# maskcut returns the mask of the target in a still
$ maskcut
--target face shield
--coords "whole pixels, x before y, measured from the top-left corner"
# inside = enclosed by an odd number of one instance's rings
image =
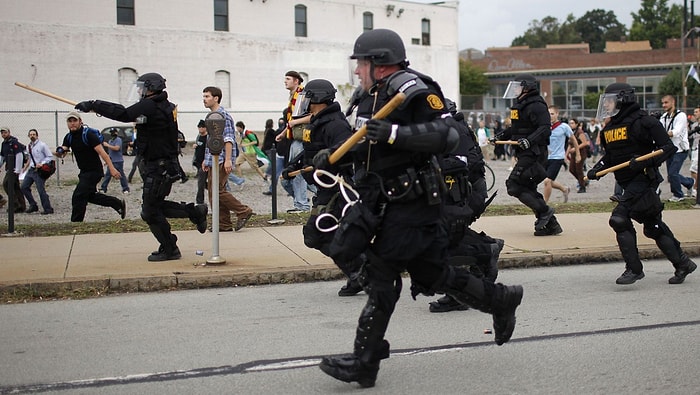
[[[523,85],[522,87],[523,82],[521,81],[510,81],[504,93],[503,98],[506,99],[514,99],[520,96],[522,93]]]
[[[300,118],[306,116],[309,112],[309,105],[311,101],[311,96],[307,96],[302,92],[297,98],[294,107],[292,117],[294,119]]]
[[[601,121],[607,118],[613,117],[618,114],[620,110],[616,106],[618,93],[605,93],[600,96],[596,118]]]
[[[132,85],[126,99],[126,105],[132,105],[140,101],[145,95],[144,81],[135,81]]]

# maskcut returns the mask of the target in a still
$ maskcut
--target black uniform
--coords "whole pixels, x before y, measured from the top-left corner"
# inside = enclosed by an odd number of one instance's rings
[[[72,205],[71,222],[83,222],[86,212],[87,204],[90,203],[112,208],[116,211],[121,214],[124,209],[124,202],[116,197],[96,192],[98,184],[103,176],[103,165],[98,153],[95,151],[95,147],[102,144],[98,137],[99,131],[89,132],[83,130],[89,127],[85,125],[75,131],[71,131],[65,136],[61,145],[64,147],[69,147],[73,152],[77,165],[80,170],[78,177],[78,183],[75,188],[72,197]],[[86,137],[87,145],[83,140],[83,135]]]
[[[588,173],[588,179],[597,179],[597,172],[659,149],[663,149],[663,154],[642,162],[637,162],[614,172],[615,179],[623,189],[618,204],[613,210],[608,223],[615,232],[619,248],[626,264],[626,272],[617,280],[617,284],[629,284],[644,277],[643,269],[637,247],[636,233],[631,220],[643,224],[644,235],[654,240],[659,248],[672,263],[676,271],[676,275],[670,279],[668,283],[677,284],[683,282],[685,276],[695,270],[696,266],[680,248],[680,243],[674,236],[671,230],[662,220],[663,205],[656,191],[663,179],[658,169],[661,164],[677,150],[671,141],[662,124],[655,118],[642,111],[637,103],[628,103],[621,108],[619,113],[612,117],[601,132],[601,146],[606,153]]]
[[[551,122],[547,105],[537,89],[532,89],[521,95],[511,109],[511,127],[505,130],[499,139],[514,140],[527,139],[531,145],[528,149],[524,149],[519,146],[514,146],[517,162],[506,181],[506,185],[508,194],[515,197],[532,210],[537,218],[535,225],[535,235],[540,236],[561,233],[561,228],[554,215],[554,209],[548,206],[543,197],[537,190],[537,186],[546,178],[546,171],[545,167],[548,154],[549,137],[551,133]]]
[[[444,189],[435,155],[450,152],[458,143],[458,133],[444,105],[444,99],[438,86],[427,76],[418,76],[412,71],[400,71],[393,74],[375,90],[377,111],[398,91],[407,94],[407,100],[386,118],[389,123],[399,125],[393,145],[384,140],[371,145],[367,140],[354,151],[355,180],[362,202],[352,206],[341,222],[330,251],[333,256],[334,246],[347,251],[366,251],[368,261],[364,266],[362,275],[368,299],[359,319],[353,353],[345,356],[323,358],[320,368],[328,374],[342,381],[357,381],[364,387],[374,385],[380,360],[389,357],[389,344],[384,335],[402,288],[401,273],[408,270],[412,284],[412,295],[446,293],[483,311],[493,313],[497,344],[508,342],[514,327],[514,312],[522,296],[522,288],[495,285],[472,276],[463,268],[447,266],[448,237],[442,214],[443,205],[441,195]]]
[[[177,238],[171,231],[167,218],[189,218],[203,234],[206,230],[206,206],[169,201],[164,198],[169,194],[173,183],[180,178],[180,167],[178,159],[178,131],[176,105],[167,100],[167,92],[159,91],[144,97],[138,103],[126,108],[119,104],[98,100],[93,102],[81,103],[76,107],[81,110],[90,109],[105,117],[123,122],[136,122],[137,136],[137,149],[143,159],[139,165],[139,172],[144,181],[141,216],[148,225],[152,233],[159,243],[159,249],[149,256],[149,261],[158,261],[181,258],[181,254],[176,244]]]
[[[445,205],[444,215],[450,240],[449,249],[449,264],[457,266],[469,266],[470,273],[494,283],[498,274],[498,258],[504,245],[503,239],[495,239],[482,232],[476,232],[469,226],[483,214],[489,202],[486,182],[483,156],[472,130],[464,123],[462,113],[456,113],[455,117],[460,123],[460,144],[455,152],[442,158],[440,163],[447,190],[443,197]],[[446,312],[456,310],[466,310],[468,306],[446,295],[436,301],[430,303],[430,312]]]

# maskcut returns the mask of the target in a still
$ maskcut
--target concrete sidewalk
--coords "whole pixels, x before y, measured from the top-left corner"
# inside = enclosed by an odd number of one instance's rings
[[[93,287],[121,292],[150,291],[179,288],[195,288],[341,279],[342,275],[328,257],[303,245],[301,226],[270,226],[259,228],[246,228],[238,232],[220,233],[219,256],[226,260],[224,264],[205,264],[212,255],[212,234],[189,231],[178,232],[178,244],[183,256],[180,260],[154,263],[147,262],[146,257],[157,247],[155,239],[148,233],[99,234],[49,237],[0,237],[0,292],[22,289],[40,294],[52,290],[67,290]],[[578,264],[621,260],[614,233],[608,225],[609,213],[556,215],[564,230],[560,236],[533,237],[534,216],[509,216],[483,217],[475,224],[474,229],[505,240],[506,245],[499,261],[502,268],[523,268],[537,266]],[[664,220],[670,227],[688,255],[695,257],[700,256],[700,210],[673,210],[664,212]],[[640,253],[644,260],[663,257],[652,240],[644,237],[640,226],[636,224]],[[202,256],[196,255],[197,250],[205,252]],[[669,276],[674,271],[669,263]]]

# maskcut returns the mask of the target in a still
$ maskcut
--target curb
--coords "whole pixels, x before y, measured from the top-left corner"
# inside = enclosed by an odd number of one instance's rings
[[[159,291],[215,288],[339,280],[344,277],[341,271],[332,264],[311,268],[301,267],[282,270],[275,270],[240,272],[232,274],[201,274],[181,273],[164,276],[121,278],[90,278],[74,280],[53,280],[28,283],[0,284],[0,297],[11,295],[27,295],[35,298],[65,296],[90,289],[95,296],[112,293],[153,292]],[[502,255],[498,262],[501,268],[525,268],[603,263],[622,260],[619,250],[615,247],[606,247],[581,251],[574,249],[549,252],[518,252]],[[665,259],[664,255],[655,245],[639,246],[640,259]],[[700,242],[682,244],[683,251],[689,256],[700,256]]]

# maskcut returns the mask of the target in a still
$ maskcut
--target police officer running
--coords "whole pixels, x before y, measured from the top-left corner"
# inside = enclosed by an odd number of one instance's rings
[[[518,144],[515,149],[516,163],[506,182],[507,191],[510,196],[514,196],[533,211],[536,217],[534,236],[543,236],[554,235],[562,233],[562,229],[554,214],[554,209],[547,205],[542,195],[537,191],[537,187],[547,176],[545,167],[548,155],[548,147],[551,130],[550,117],[547,104],[540,95],[537,81],[531,74],[519,74],[508,84],[503,98],[516,100],[510,111],[512,125],[494,139],[501,140],[516,140]]]
[[[356,186],[361,200],[350,207],[334,237],[340,246],[346,246],[359,252],[365,251],[368,259],[360,278],[369,297],[358,321],[353,354],[324,357],[319,367],[327,374],[344,382],[357,382],[363,387],[374,387],[381,360],[389,357],[389,343],[384,337],[402,287],[401,273],[406,270],[410,273],[412,295],[446,293],[471,306],[493,315],[495,339],[498,346],[510,340],[515,326],[515,310],[522,300],[523,287],[495,284],[472,276],[465,268],[447,266],[447,231],[441,214],[443,207],[441,196],[444,187],[435,156],[448,153],[456,147],[459,137],[452,118],[446,110],[442,93],[438,85],[429,77],[408,69],[404,45],[397,33],[386,29],[374,29],[363,33],[357,38],[351,58],[357,60],[356,73],[376,104],[375,113],[400,91],[406,95],[405,101],[385,119],[367,121],[367,138],[353,153]],[[328,167],[328,153],[322,151],[313,158],[316,169]]]
[[[626,265],[624,273],[616,280],[617,284],[627,285],[644,278],[643,266],[638,254],[636,232],[631,221],[632,219],[643,225],[643,232],[645,236],[654,240],[661,251],[671,262],[675,269],[674,276],[668,280],[669,284],[682,284],[686,276],[694,271],[697,266],[682,250],[679,242],[674,236],[671,230],[662,220],[663,205],[656,191],[663,179],[657,168],[678,150],[667,134],[663,125],[654,117],[641,110],[636,98],[634,88],[627,83],[614,83],[607,86],[599,101],[597,118],[603,120],[609,118],[600,134],[600,141],[605,154],[587,174],[588,179],[597,180],[600,171],[629,161],[629,165],[614,172],[616,181],[624,189],[609,219],[609,224],[615,232],[618,245]],[[635,158],[650,153],[656,149],[661,149],[663,153],[655,157],[640,161]]]
[[[123,122],[135,122],[138,136],[137,149],[144,159],[139,165],[139,171],[144,183],[143,188],[141,217],[149,226],[151,232],[159,243],[159,248],[148,257],[148,261],[162,261],[179,259],[181,255],[176,243],[178,239],[171,231],[167,218],[188,218],[196,225],[199,232],[204,233],[207,227],[207,208],[204,204],[196,206],[192,203],[176,202],[164,200],[169,194],[173,183],[180,178],[178,155],[178,130],[176,105],[169,101],[164,78],[158,73],[145,73],[136,80],[129,95],[129,99],[136,103],[126,108],[119,104],[98,100],[82,101],[74,107],[83,112],[93,111],[108,118]]]
[[[313,165],[313,157],[320,151],[338,147],[351,136],[351,128],[341,109],[340,104],[335,101],[336,90],[331,82],[323,79],[316,79],[309,82],[300,95],[296,105],[301,114],[311,114],[310,122],[306,127],[303,134],[303,155],[300,156],[283,171],[282,178],[291,180],[290,173]],[[321,181],[335,186],[329,188],[319,185],[312,173],[301,171],[308,185],[317,185],[317,193],[312,200],[311,214],[303,228],[304,242],[307,247],[317,249],[330,257],[329,246],[334,234],[330,229],[336,225],[332,218],[340,218],[344,208],[348,203],[340,192],[340,184],[327,176],[318,176]],[[337,256],[334,262],[348,278],[347,284],[338,292],[338,296],[351,296],[363,291],[357,279],[358,272],[362,262],[362,256],[352,257],[347,261]],[[351,166],[334,166],[328,170],[333,175],[340,177],[339,181],[349,184],[353,174]]]

